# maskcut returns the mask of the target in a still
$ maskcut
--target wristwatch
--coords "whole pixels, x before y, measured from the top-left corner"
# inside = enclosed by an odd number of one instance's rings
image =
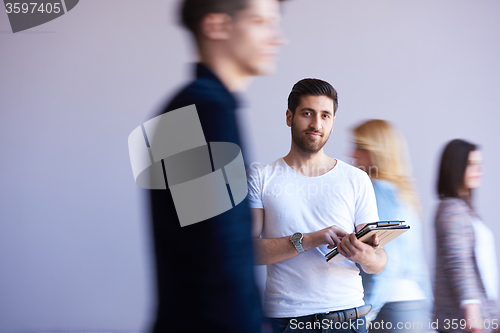
[[[291,237],[290,240],[295,247],[298,252],[300,253],[305,252],[305,251],[302,245],[303,235],[303,234],[299,232],[295,232]]]

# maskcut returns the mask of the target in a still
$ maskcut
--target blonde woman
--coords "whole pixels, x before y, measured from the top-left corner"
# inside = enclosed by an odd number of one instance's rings
[[[432,303],[430,281],[422,247],[422,230],[419,203],[409,171],[407,149],[404,140],[389,123],[383,120],[369,120],[353,129],[355,147],[352,156],[357,167],[367,172],[372,181],[376,196],[379,218],[383,220],[404,220],[411,227],[409,231],[384,246],[388,256],[388,262],[382,273],[375,275],[362,274],[365,293],[365,303],[373,306],[372,312],[367,316],[367,320],[372,321],[370,332],[381,332],[391,330],[406,332],[425,332],[429,327],[430,308]]]

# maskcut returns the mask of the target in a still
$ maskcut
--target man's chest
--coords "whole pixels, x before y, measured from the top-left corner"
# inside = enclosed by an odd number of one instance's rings
[[[355,205],[355,196],[352,188],[345,184],[326,180],[312,182],[290,181],[285,182],[281,181],[268,183],[263,189],[262,198],[264,209],[264,226],[265,232],[277,237],[281,234],[287,235],[296,231],[307,232],[315,231],[333,225],[337,225],[348,231],[352,231],[354,227]]]

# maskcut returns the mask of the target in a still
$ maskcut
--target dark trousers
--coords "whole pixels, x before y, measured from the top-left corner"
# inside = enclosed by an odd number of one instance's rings
[[[317,318],[314,314],[312,315],[290,318],[270,318],[273,329],[273,333],[295,333],[293,332],[307,333],[367,333],[368,331],[366,327],[366,321],[364,317],[343,322],[338,322],[334,323],[325,319],[321,320],[317,320]]]

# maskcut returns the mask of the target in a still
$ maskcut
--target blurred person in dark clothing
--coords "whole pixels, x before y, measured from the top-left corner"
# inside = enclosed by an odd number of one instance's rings
[[[413,180],[410,176],[409,157],[408,149],[405,140],[389,122],[379,119],[373,119],[365,122],[353,129],[355,148],[352,154],[356,166],[368,173],[372,182],[376,197],[378,213],[381,220],[404,220],[412,229],[408,232],[403,234],[384,246],[388,259],[387,264],[382,272],[377,275],[367,274],[361,271],[365,293],[365,302],[373,306],[372,310],[367,316],[367,320],[373,322],[371,332],[382,332],[386,330],[380,323],[390,323],[395,328],[398,322],[412,323],[412,332],[426,332],[428,328],[432,298],[430,279],[426,263],[422,252],[423,230],[420,214],[420,206],[416,190],[413,185]],[[408,329],[396,329],[399,333]]]
[[[435,303],[435,320],[439,321],[438,331],[443,332],[492,332],[498,328],[498,310],[497,306],[498,290],[498,273],[494,240],[492,232],[481,220],[472,203],[473,190],[480,186],[482,171],[482,154],[476,145],[457,139],[448,143],[442,154],[439,171],[437,189],[441,201],[438,208],[435,220],[436,238]]]
[[[251,236],[251,218],[247,199],[221,215],[181,228],[171,192],[168,188],[165,190],[150,190],[157,275],[158,301],[154,332],[179,332],[257,333],[261,331],[261,306],[253,271],[254,258]],[[169,112],[195,103],[204,134],[207,142],[230,142],[241,146],[235,111],[238,107],[238,101],[234,93],[244,91],[252,77],[271,73],[274,69],[276,55],[283,40],[279,27],[280,5],[278,0],[184,0],[181,4],[181,22],[193,35],[200,61],[195,65],[195,79],[174,96],[161,113]]]

